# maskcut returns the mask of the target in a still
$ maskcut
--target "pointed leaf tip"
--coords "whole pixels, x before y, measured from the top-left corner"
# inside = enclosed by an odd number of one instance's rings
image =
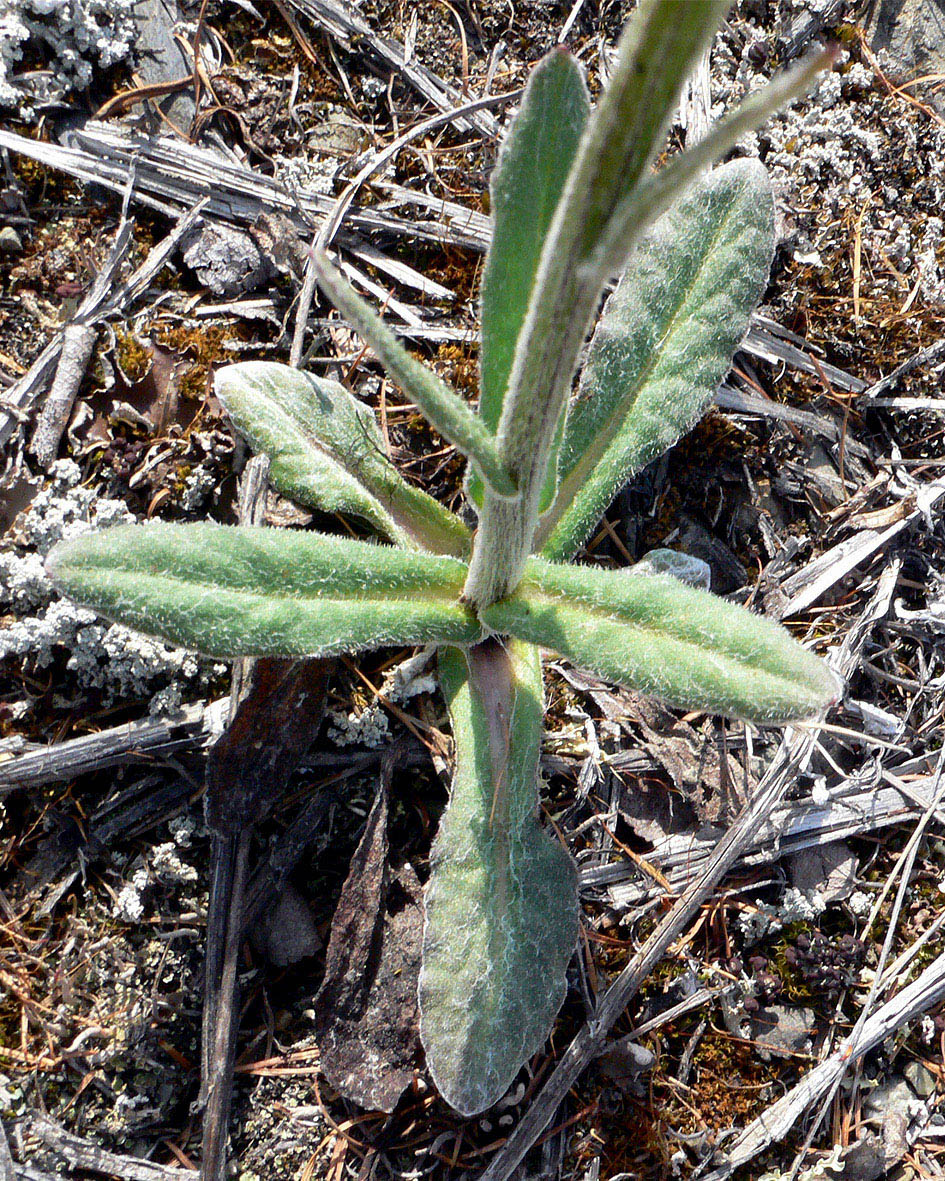
[[[582,68],[564,46],[550,50],[530,74],[522,101],[507,130],[490,183],[492,234],[481,284],[480,415],[493,433],[498,427],[516,348],[534,290],[534,282],[546,238],[590,112],[590,102]],[[477,505],[483,504],[481,481],[473,473],[468,483],[470,496]]]
[[[477,413],[453,390],[431,370],[412,356],[389,327],[355,290],[322,250],[314,250],[313,257],[317,281],[323,292],[376,354],[391,376],[437,430],[469,458],[483,479],[498,496],[513,498],[517,495],[517,485],[499,454],[494,436]]]
[[[359,516],[396,544],[460,556],[467,554],[471,543],[469,531],[456,515],[404,479],[386,456],[383,439],[371,408],[357,400],[342,384],[273,362],[248,361],[225,366],[215,374],[215,390],[235,425],[253,447],[271,457],[270,481],[280,492],[318,510]]]

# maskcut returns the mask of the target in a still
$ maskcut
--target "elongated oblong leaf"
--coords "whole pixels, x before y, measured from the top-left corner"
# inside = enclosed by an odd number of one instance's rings
[[[457,516],[403,478],[387,458],[374,413],[338,383],[279,363],[251,361],[225,366],[215,376],[215,391],[238,429],[254,448],[271,458],[270,480],[276,488],[299,502],[324,511],[350,514],[363,518],[392,541],[403,546],[463,555],[469,551],[470,532]]]
[[[332,264],[325,253],[316,251],[314,261],[318,283],[326,295],[375,352],[391,376],[417,405],[428,420],[447,440],[453,443],[463,452],[496,494],[505,497],[515,497],[518,486],[499,457],[494,437],[478,414],[428,368],[411,356],[391,330]]]
[[[465,1116],[480,1112],[500,1099],[522,1065],[544,1042],[566,992],[565,972],[577,940],[576,868],[566,850],[539,827],[537,816],[539,751],[543,711],[541,669],[537,651],[529,645],[492,639],[469,650],[445,649],[440,658],[440,675],[452,722],[457,757],[450,800],[432,851],[420,985],[421,1033],[430,1072],[446,1100]]]
[[[480,415],[492,433],[496,433],[517,343],[531,295],[543,245],[590,110],[589,97],[580,66],[566,49],[559,47],[548,53],[531,73],[522,102],[511,123],[490,181],[492,234],[481,285]],[[482,483],[473,472],[467,489],[475,503],[482,504]]]
[[[650,230],[639,243],[615,292],[608,300],[589,349],[576,398],[570,409],[559,464],[560,481],[555,504],[539,525],[535,540],[547,558],[569,559],[582,544],[620,486],[640,468],[675,442],[703,413],[725,375],[767,281],[774,247],[774,205],[767,173],[759,161],[739,160],[715,170],[689,191]]]
[[[801,647],[782,627],[741,607],[649,569],[612,571],[553,564],[532,558],[517,593],[480,613],[488,627],[554,650],[605,678],[627,685],[679,707],[700,709],[760,722],[776,722],[813,716],[837,700],[837,681],[825,663]]]
[[[438,642],[470,643],[480,639],[483,630],[459,598],[466,567],[459,559],[422,554],[360,541],[285,530],[205,524],[179,525],[155,523],[110,529],[57,546],[46,561],[50,575],[64,594],[118,622],[213,656],[322,656],[394,644]]]

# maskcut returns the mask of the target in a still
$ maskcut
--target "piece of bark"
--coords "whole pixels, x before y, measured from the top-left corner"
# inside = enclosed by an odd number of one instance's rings
[[[97,331],[91,324],[71,323],[64,328],[62,349],[50,391],[40,413],[31,444],[31,450],[42,468],[48,468],[56,457],[61,439],[69,420],[77,393],[84,377],[96,341]]]
[[[35,1112],[28,1117],[27,1126],[30,1134],[61,1155],[72,1169],[102,1174],[125,1181],[192,1181],[197,1175],[189,1169],[163,1165],[141,1158],[109,1151],[68,1131],[45,1114]]]
[[[387,815],[388,807],[386,784],[382,782],[341,894],[333,921],[327,956],[325,978],[315,998],[316,1032],[323,1074],[341,1094],[367,1108],[390,1113],[413,1078],[419,1047],[417,988],[423,921],[420,883],[409,864],[392,874],[388,865]]]

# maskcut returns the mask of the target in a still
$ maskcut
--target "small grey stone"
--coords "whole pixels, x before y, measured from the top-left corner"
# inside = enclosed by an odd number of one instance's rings
[[[863,1105],[863,1114],[865,1119],[875,1121],[881,1124],[891,1111],[902,1112],[908,1119],[909,1105],[915,1103],[915,1094],[902,1076],[892,1076],[879,1084],[865,1095]]]
[[[907,1063],[903,1069],[903,1075],[917,1096],[924,1099],[934,1094],[936,1088],[937,1076],[919,1061],[913,1060]]]
[[[882,1121],[882,1136],[886,1168],[891,1168],[905,1155],[909,1147],[908,1131],[909,1123],[909,1116],[901,1110],[892,1110],[887,1112]]]
[[[940,0],[883,0],[870,5],[865,31],[873,53],[883,50],[889,55],[889,69],[896,81],[908,81],[920,75],[942,73],[945,69],[945,11]],[[930,86],[921,92],[921,97],[931,103],[941,114],[945,109],[945,101],[941,92]]]
[[[809,1052],[812,1041],[817,1032],[816,1015],[812,1009],[806,1007],[771,1004],[751,1015],[749,1019],[749,1035],[760,1057],[766,1061],[800,1052]]]
[[[855,889],[858,863],[857,857],[843,841],[837,841],[827,844],[804,849],[793,856],[790,861],[790,872],[793,885],[808,899],[816,892],[827,903],[846,899]]]
[[[867,1131],[861,1138],[847,1148],[842,1154],[841,1159],[843,1166],[842,1176],[845,1181],[878,1181],[886,1171],[885,1154],[883,1143],[875,1133]]]
[[[19,254],[23,251],[23,244],[19,234],[12,226],[5,226],[0,229],[0,252],[10,255]]]
[[[651,1068],[655,1062],[655,1054],[630,1038],[620,1038],[609,1046],[599,1059],[600,1066],[604,1074],[616,1081],[628,1079]]]

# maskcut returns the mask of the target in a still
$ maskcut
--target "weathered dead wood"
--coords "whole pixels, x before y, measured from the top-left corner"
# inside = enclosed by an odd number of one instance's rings
[[[820,414],[774,401],[760,394],[736,388],[726,383],[721,386],[715,395],[715,403],[719,408],[737,413],[749,414],[794,425],[810,434],[823,436],[833,442],[838,442],[844,433],[842,423]],[[863,445],[846,435],[844,444],[846,453],[865,458],[870,454]],[[750,342],[742,342],[744,351],[751,352]]]
[[[97,329],[93,326],[80,323],[71,323],[63,330],[60,354],[54,378],[38,419],[31,443],[31,450],[41,467],[48,468],[57,455],[61,438],[68,423],[79,388],[84,378],[97,339]]]
[[[238,962],[244,936],[243,915],[249,879],[249,859],[255,816],[245,814],[247,807],[258,803],[255,782],[244,785],[237,766],[235,782],[230,783],[234,761],[246,760],[250,771],[254,770],[251,743],[256,734],[256,713],[252,704],[254,660],[237,658],[232,667],[227,728],[212,747],[207,764],[205,810],[212,835],[210,899],[208,904],[201,1039],[201,1083],[198,1104],[203,1114],[200,1181],[221,1181],[226,1173],[229,1113],[231,1104],[237,1028]],[[253,457],[244,470],[239,493],[239,521],[245,525],[260,525],[264,519],[270,461],[265,457]]]
[[[917,352],[886,375],[860,392],[864,402],[874,403],[896,385],[900,379],[920,367],[936,364],[945,356],[945,340],[940,340]]]
[[[124,1181],[194,1181],[197,1173],[188,1169],[162,1165],[135,1157],[110,1152],[67,1131],[46,1115],[37,1113],[28,1118],[28,1132],[42,1143],[60,1154],[73,1169],[81,1169],[120,1178]]]
[[[803,338],[783,327],[760,312],[755,312],[747,336],[740,347],[751,354],[775,364],[783,362],[791,367],[818,377],[836,389],[858,393],[865,391],[868,383],[820,359]]]
[[[123,219],[107,261],[70,323],[90,330],[111,316],[124,315],[166,264],[180,241],[193,226],[205,208],[204,202],[198,202],[181,216],[167,236],[151,250],[144,261],[123,284],[116,286],[117,275],[131,242],[133,222],[127,218]],[[28,420],[38,399],[55,371],[63,351],[68,325],[41,353],[24,375],[6,390],[0,400],[0,449],[4,448],[22,423]],[[118,191],[127,191],[134,178],[133,164],[127,171],[125,181]],[[0,128],[0,139],[7,133]]]
[[[264,176],[214,150],[186,143],[170,136],[147,136],[122,128],[89,120],[80,131],[73,132],[69,146],[38,142],[0,128],[0,145],[89,183],[99,184],[120,193],[124,190],[131,168],[136,169],[135,200],[172,218],[201,198],[207,198],[206,215],[239,225],[251,225],[262,212],[280,211],[307,233],[332,209],[334,198],[300,188],[290,191],[275,178]],[[350,220],[355,229],[373,234],[382,233],[484,250],[488,240],[488,222],[482,215],[465,209],[460,217],[451,216],[448,208],[441,216],[427,220],[408,219],[380,211],[360,208],[351,212]],[[504,96],[494,96],[496,106],[504,102]]]
[[[896,786],[879,786],[883,772],[878,766],[869,775],[849,779],[831,788],[829,802],[819,805],[808,799],[781,803],[761,825],[737,862],[744,867],[764,865],[806,849],[880,830],[915,818],[932,799],[933,776],[910,780],[907,792]],[[716,843],[709,837],[698,834],[672,834],[645,855],[648,863],[660,871],[676,891],[680,891],[707,865]],[[636,867],[623,863],[585,868],[580,875],[580,886],[586,890],[606,887],[613,906],[623,909],[660,895],[662,889],[643,878]]]
[[[93,813],[86,825],[66,824],[61,830],[56,827],[42,839],[36,852],[15,877],[16,892],[28,897],[32,914],[36,919],[50,915],[68,890],[84,871],[85,865],[121,840],[138,836],[180,813],[194,793],[194,784],[182,775],[169,780],[158,775],[146,775],[110,799]]]
[[[931,512],[945,497],[945,480],[939,479],[907,493],[902,499],[902,518],[884,530],[864,529],[839,543],[812,561],[781,584],[780,591],[789,598],[778,614],[781,619],[801,612],[860,564],[876,553],[907,528],[921,518],[930,519]]]
[[[207,705],[199,704],[186,706],[170,718],[148,718],[45,747],[35,748],[0,763],[0,798],[18,790],[40,787],[131,762],[154,760],[159,761],[179,751],[204,747],[220,735],[229,706],[229,698],[223,698]]]
[[[469,97],[441,78],[408,53],[400,42],[380,35],[353,6],[341,0],[287,0],[290,5],[334,36],[349,51],[367,52],[372,57],[402,74],[413,87],[439,110],[444,111],[462,104]],[[479,132],[490,140],[498,135],[499,124],[487,111],[479,110],[457,118],[457,126],[462,130]]]
[[[205,816],[212,835],[212,881],[207,923],[207,945],[202,1032],[200,1103],[203,1109],[202,1181],[221,1181],[226,1173],[226,1150],[237,1032],[238,962],[244,936],[244,919],[249,883],[249,851],[256,823],[278,802],[288,780],[313,739],[323,712],[330,660],[241,659],[234,663],[231,686],[229,724],[209,754],[206,777]],[[261,525],[265,513],[269,458],[255,457],[247,466],[240,488],[239,517],[241,524]]]

